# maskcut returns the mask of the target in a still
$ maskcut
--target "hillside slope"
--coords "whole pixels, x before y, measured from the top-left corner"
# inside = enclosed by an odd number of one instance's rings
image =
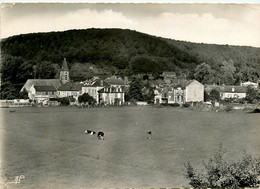
[[[15,36],[2,40],[1,44],[2,58],[1,72],[2,74],[3,90],[7,87],[10,93],[10,86],[14,92],[29,78],[56,78],[64,57],[66,57],[69,64],[72,79],[77,81],[86,79],[94,75],[105,76],[113,74],[130,76],[134,74],[143,73],[151,73],[157,75],[164,71],[174,71],[178,74],[185,74],[192,78],[195,68],[203,62],[209,64],[214,72],[214,78],[219,77],[219,69],[223,61],[232,59],[236,68],[235,77],[242,77],[246,80],[257,80],[260,75],[260,48],[246,47],[224,45],[200,44],[173,40],[156,37],[131,30],[115,29],[88,29],[84,30],[72,30],[61,32],[38,33]]]

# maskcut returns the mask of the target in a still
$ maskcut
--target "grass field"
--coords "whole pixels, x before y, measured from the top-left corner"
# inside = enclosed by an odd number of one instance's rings
[[[217,149],[220,141],[227,150],[233,161],[240,157],[244,148],[255,157],[260,157],[260,114],[247,114],[243,112],[221,113],[197,112],[176,108],[136,107],[105,108],[89,109],[65,108],[58,108],[16,108],[14,113],[10,113],[11,108],[0,109],[1,159],[1,170],[2,182],[13,181],[15,176],[22,175],[26,177],[20,184],[6,184],[10,188],[31,188],[35,189],[48,188],[122,188],[177,187],[188,186],[188,182],[184,177],[184,163],[189,161],[196,167],[200,167],[203,160],[208,160]],[[105,140],[99,141],[97,137],[84,134],[85,129],[105,131]],[[145,138],[147,130],[152,130],[153,134],[151,141]]]

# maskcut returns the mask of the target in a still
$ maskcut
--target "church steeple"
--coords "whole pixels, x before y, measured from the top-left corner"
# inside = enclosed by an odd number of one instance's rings
[[[60,79],[62,82],[64,84],[69,82],[69,71],[67,63],[66,58],[64,58],[62,66],[60,73]]]

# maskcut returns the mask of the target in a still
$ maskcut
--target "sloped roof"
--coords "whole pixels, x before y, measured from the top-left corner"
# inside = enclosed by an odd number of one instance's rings
[[[231,92],[236,93],[246,93],[247,92],[247,88],[242,86],[221,86],[220,89],[221,92],[228,92],[233,93]]]
[[[250,82],[252,81],[248,81],[240,84],[242,85],[240,86],[250,86],[250,85],[254,86],[258,86],[258,83]]]
[[[84,87],[98,87],[109,86],[109,84],[103,80],[102,79],[98,79],[96,80],[91,83],[85,84]]]
[[[57,91],[57,89],[52,85],[36,85],[33,87],[37,90],[35,91]]]
[[[111,85],[125,85],[125,83],[123,79],[121,78],[111,77],[106,79],[105,78],[105,82],[106,82]]]
[[[207,85],[205,86],[205,90],[206,92],[210,92],[214,89],[218,90],[219,92],[234,93],[245,93],[247,92],[247,88],[243,86],[225,86],[211,85]]]
[[[58,79],[28,79],[24,85],[21,90],[22,92],[25,88],[28,92],[29,90],[33,85],[38,86],[54,86],[56,88],[60,87],[62,84],[60,80]]]
[[[64,58],[61,70],[64,71],[69,71],[67,63],[66,58]]]
[[[174,88],[181,87],[183,89],[184,89],[189,85],[194,82],[196,82],[200,83],[196,80],[182,80],[172,86],[176,87]]]
[[[70,82],[65,84],[64,84],[59,87],[58,90],[59,91],[80,91],[83,85],[79,83]]]

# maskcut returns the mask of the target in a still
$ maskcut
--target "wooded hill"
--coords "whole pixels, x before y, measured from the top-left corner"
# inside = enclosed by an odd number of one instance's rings
[[[71,30],[63,32],[35,33],[15,36],[2,40],[1,44],[2,58],[2,65],[1,69],[3,86],[2,90],[8,85],[18,88],[29,78],[53,78],[58,77],[58,72],[64,57],[66,57],[71,72],[71,76],[75,81],[84,80],[94,75],[105,76],[113,74],[129,76],[140,73],[150,73],[157,75],[165,71],[175,71],[177,75],[186,74],[189,78],[194,78],[195,67],[204,62],[209,65],[212,70],[212,81],[216,80],[219,76],[219,71],[224,61],[233,64],[236,70],[232,73],[234,77],[234,83],[240,79],[256,81],[260,75],[260,48],[234,46],[224,45],[202,44],[179,41],[161,38],[130,30],[116,29],[87,29],[85,30]]]

